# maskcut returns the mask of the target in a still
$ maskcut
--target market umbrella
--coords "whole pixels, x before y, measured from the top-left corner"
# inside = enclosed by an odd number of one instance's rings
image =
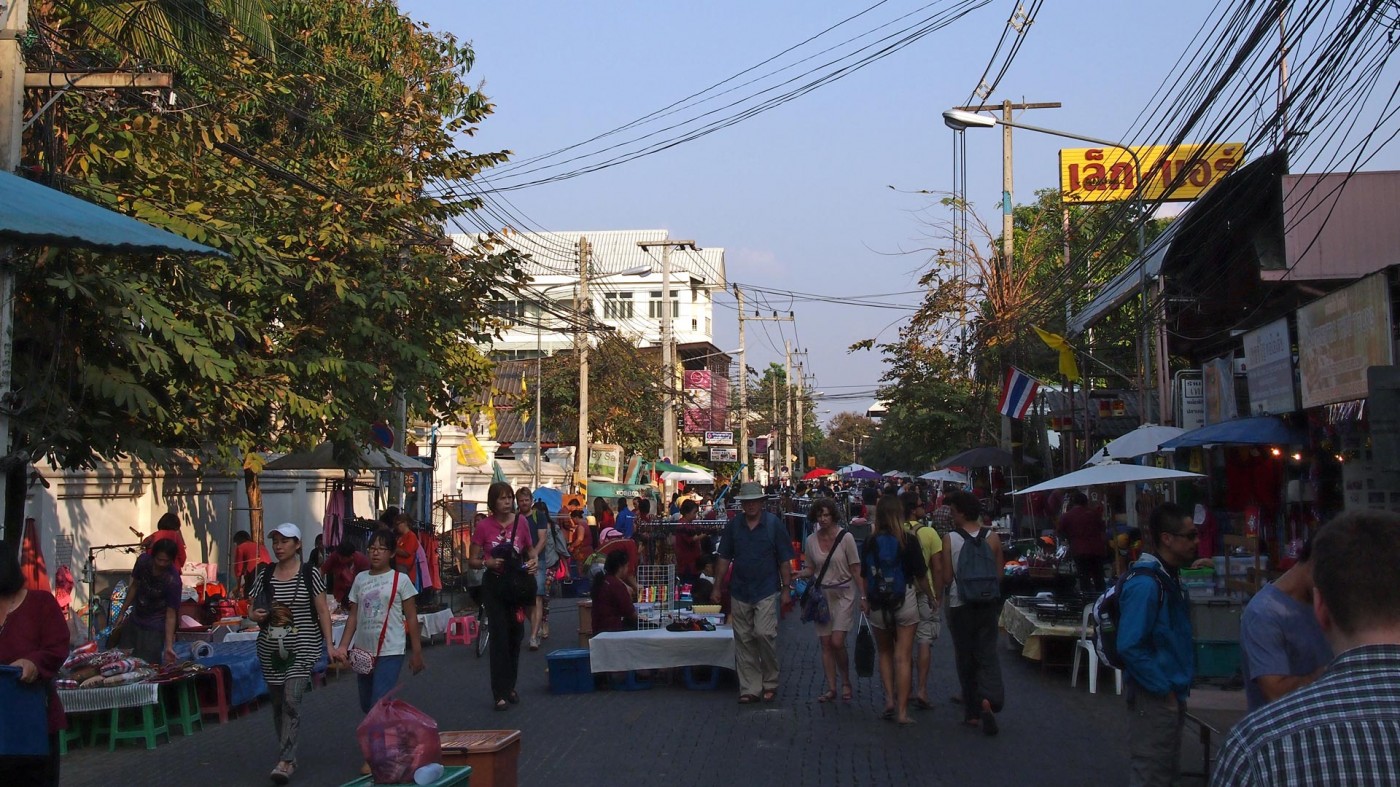
[[[1010,453],[1000,448],[992,446],[984,446],[967,450],[944,459],[937,463],[939,467],[946,468],[951,466],[962,467],[1003,467],[1012,465],[1012,457]]]
[[[901,471],[893,470],[883,474],[883,477],[888,478],[900,478],[907,479],[913,477],[909,474]]]
[[[1098,451],[1093,456],[1086,464],[1101,464],[1112,460],[1131,459],[1148,454],[1159,452],[1162,444],[1185,433],[1185,430],[1175,427],[1152,424],[1144,424],[1125,435],[1111,441]]]
[[[325,441],[309,451],[288,454],[266,463],[264,470],[342,469],[418,471],[432,469],[429,465],[416,458],[391,449],[378,446],[360,446],[357,454],[348,462],[336,457],[332,441]]]
[[[689,472],[692,468],[686,466],[659,460],[651,463],[652,471],[661,473],[674,472],[680,473]]]
[[[825,477],[835,474],[837,472],[831,469],[818,467],[806,473],[803,477],[804,480],[808,480]]]
[[[964,485],[968,483],[968,478],[966,474],[950,469],[942,469],[933,471],[920,475],[919,478],[925,480],[960,484]]]
[[[845,478],[859,480],[880,480],[882,477],[878,472],[867,469],[862,469],[843,474]]]
[[[1251,416],[1213,424],[1187,432],[1162,444],[1162,450],[1210,445],[1290,445],[1307,443],[1304,435],[1288,425],[1278,416]]]
[[[1127,464],[1110,462],[1084,468],[1012,493],[1016,496],[1036,492],[1096,485],[1191,479],[1205,477],[1200,474],[1150,466]]]
[[[865,471],[874,472],[872,468],[858,463],[854,463],[843,466],[836,471],[842,475],[848,475],[857,471]]]
[[[662,478],[669,482],[683,482],[693,484],[713,484],[715,479],[712,471],[701,466],[684,463],[679,466],[683,469],[677,471],[663,472]]]
[[[556,489],[546,487],[542,487],[534,490],[533,497],[535,501],[543,502],[551,514],[558,514],[563,506],[563,495],[561,491]]]

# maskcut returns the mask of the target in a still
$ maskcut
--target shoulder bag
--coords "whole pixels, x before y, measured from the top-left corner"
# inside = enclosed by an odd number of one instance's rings
[[[524,518],[518,515],[510,536],[510,553],[504,559],[502,575],[497,585],[499,601],[508,607],[523,607],[533,602],[536,595],[536,582],[534,576],[525,569],[525,561],[521,552],[516,546],[516,537],[520,521]]]
[[[393,569],[394,573],[390,597],[386,605],[384,620],[375,653],[372,655],[367,651],[357,646],[352,646],[346,655],[352,670],[358,674],[367,675],[372,673],[383,645],[392,608],[397,599],[397,586],[400,573],[397,569]]]
[[[801,598],[802,611],[800,616],[803,623],[809,622],[824,625],[830,622],[830,612],[829,603],[821,587],[826,572],[842,540],[847,534],[847,529],[842,528],[838,533],[826,558],[815,580],[804,592]]]

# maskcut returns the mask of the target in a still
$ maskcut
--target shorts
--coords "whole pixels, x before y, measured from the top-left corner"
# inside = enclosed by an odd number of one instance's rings
[[[911,585],[906,588],[906,593],[904,603],[892,613],[872,608],[868,617],[870,623],[874,628],[885,629],[887,620],[892,617],[895,625],[901,627],[915,625],[919,619],[919,614],[914,587]]]
[[[930,597],[922,594],[917,594],[917,611],[918,619],[915,632],[915,643],[931,643],[939,637],[941,628],[940,611],[938,607],[931,603]]]

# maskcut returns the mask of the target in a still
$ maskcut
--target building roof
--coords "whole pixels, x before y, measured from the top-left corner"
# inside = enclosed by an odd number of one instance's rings
[[[1396,171],[1283,175],[1284,266],[1280,269],[1263,269],[1260,273],[1265,280],[1291,279],[1295,281],[1335,279],[1353,281],[1399,262],[1396,252],[1400,247],[1400,174]]]
[[[650,265],[660,272],[661,248],[643,249],[636,244],[640,241],[661,241],[670,239],[669,231],[662,229],[638,230],[567,231],[536,233],[507,232],[502,237],[505,243],[530,257],[523,270],[533,278],[555,276],[576,277],[578,269],[577,252],[580,238],[587,238],[592,248],[590,264],[590,278]],[[686,277],[696,279],[706,285],[723,287],[727,283],[723,248],[702,248],[698,251],[673,250],[671,254],[672,270],[678,284]],[[452,242],[463,248],[472,248],[485,236],[478,234],[451,234]]]

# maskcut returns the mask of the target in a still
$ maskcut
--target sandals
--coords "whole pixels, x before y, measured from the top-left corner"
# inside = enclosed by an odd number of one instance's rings
[[[853,688],[851,684],[847,682],[842,689],[841,699],[843,703],[851,703],[853,699]]]
[[[776,690],[769,689],[771,690],[764,690],[761,696],[763,702],[768,703],[774,702],[776,698]]]
[[[895,708],[886,708],[881,715],[881,719],[889,721],[894,719],[895,715]]]
[[[753,704],[758,702],[760,698],[749,694],[739,695],[738,702],[740,704]]]
[[[901,720],[897,720],[898,726],[903,727],[908,727],[917,725],[917,720],[910,718],[906,718]]]
[[[509,706],[505,699],[497,699],[494,705],[494,710],[499,711],[504,711],[508,710]]]
[[[818,696],[817,702],[822,703],[827,703],[833,701],[836,697],[836,690],[829,690]]]

